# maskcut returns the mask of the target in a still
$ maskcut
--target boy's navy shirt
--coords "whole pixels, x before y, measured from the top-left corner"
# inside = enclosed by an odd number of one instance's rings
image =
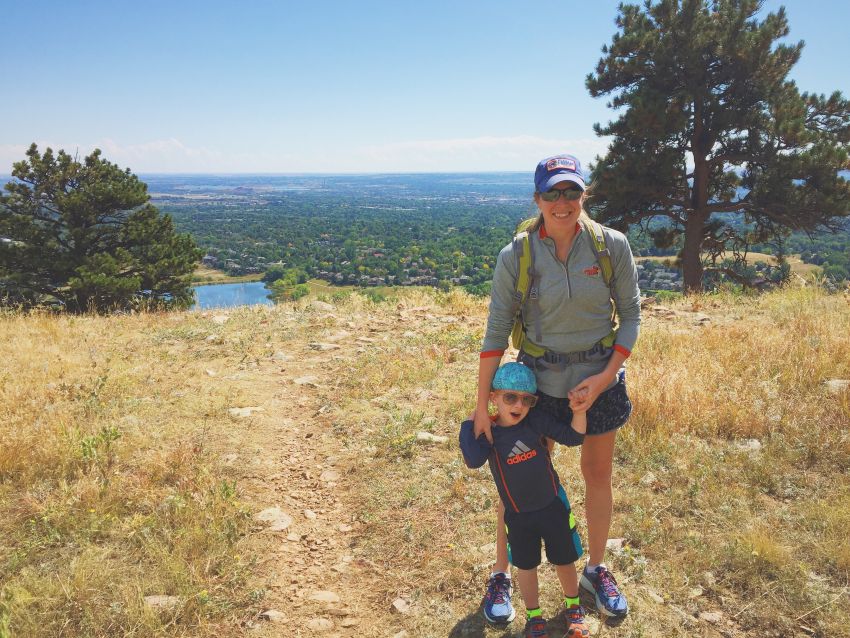
[[[559,478],[554,468],[543,435],[567,446],[577,446],[582,444],[585,436],[578,433],[569,425],[556,420],[541,410],[532,410],[522,421],[513,426],[505,427],[494,424],[491,429],[493,444],[482,434],[475,439],[473,421],[467,420],[462,423],[459,435],[460,446],[466,465],[471,468],[479,468],[487,461],[502,500],[508,510],[518,512],[528,512],[540,510],[549,505],[558,494]]]

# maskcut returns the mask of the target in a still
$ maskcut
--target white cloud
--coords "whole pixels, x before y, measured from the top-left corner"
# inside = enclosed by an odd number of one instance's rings
[[[414,140],[349,149],[338,147],[328,150],[315,148],[307,152],[297,153],[290,149],[263,150],[251,153],[226,151],[208,147],[191,147],[175,137],[133,144],[123,144],[110,138],[91,143],[58,143],[54,141],[38,141],[39,148],[63,149],[82,158],[96,148],[101,148],[104,158],[124,168],[129,167],[134,173],[203,173],[346,172],[452,172],[531,171],[541,158],[563,152],[569,152],[577,156],[585,165],[606,151],[607,141],[599,138],[583,139],[554,139],[525,135],[423,140]],[[28,144],[0,144],[0,173],[10,172],[12,163],[24,159]]]
[[[366,147],[357,154],[365,164],[372,166],[371,170],[400,172],[409,171],[489,171],[512,170],[531,171],[541,158],[560,153],[568,152],[576,156],[586,165],[598,154],[604,154],[607,148],[607,141],[601,138],[581,139],[564,139],[544,138],[528,135],[506,137],[488,136],[472,138],[412,141]]]
[[[80,158],[87,156],[96,148],[101,149],[104,158],[122,168],[130,168],[134,173],[155,172],[219,172],[228,163],[229,157],[221,152],[204,148],[192,148],[173,138],[158,140],[137,144],[122,144],[108,138],[90,143],[63,143],[52,140],[43,140],[35,142],[41,151],[49,147],[56,151],[61,149]],[[0,172],[10,172],[13,163],[24,159],[28,144],[0,144]]]

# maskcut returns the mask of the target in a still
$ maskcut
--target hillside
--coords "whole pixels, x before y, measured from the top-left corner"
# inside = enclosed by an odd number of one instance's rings
[[[492,558],[495,489],[486,470],[466,470],[456,443],[457,425],[472,407],[486,302],[455,291],[447,295],[407,290],[379,303],[355,293],[340,293],[331,303],[316,300],[231,311],[94,317],[0,315],[0,637],[61,636],[409,636],[517,636],[523,628],[519,619],[507,631],[485,627],[477,608]],[[612,562],[631,603],[632,614],[619,626],[601,626],[593,614],[593,636],[850,636],[848,602],[850,579],[850,389],[834,379],[850,379],[850,298],[803,287],[752,297],[706,296],[645,309],[643,333],[627,370],[635,413],[617,442]],[[583,491],[576,450],[559,449],[555,462],[582,525]],[[541,604],[551,611],[559,600],[553,569],[541,567]]]

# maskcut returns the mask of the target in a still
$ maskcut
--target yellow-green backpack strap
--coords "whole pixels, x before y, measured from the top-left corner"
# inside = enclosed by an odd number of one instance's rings
[[[511,343],[517,349],[521,348],[524,337],[524,330],[522,322],[522,308],[528,297],[531,281],[531,275],[532,259],[528,231],[521,231],[513,238],[513,251],[517,265],[517,273],[515,285],[513,310],[514,318],[514,323],[511,335]]]
[[[604,281],[609,288],[611,287],[613,278],[613,267],[609,250],[608,250],[602,226],[594,220],[587,219],[583,219],[582,224],[589,234],[594,251],[602,272],[602,276]]]
[[[610,252],[607,246],[602,225],[595,221],[590,219],[582,219],[581,221],[584,228],[588,233],[591,239],[591,243],[602,274],[603,280],[608,287],[611,298],[614,303],[613,291],[611,290],[613,282],[613,267]],[[600,342],[603,346],[608,348],[613,347],[617,337],[616,316],[616,306],[612,314],[612,331],[605,337]]]
[[[530,289],[530,275],[531,259],[530,242],[527,230],[523,231],[514,236],[513,245],[514,254],[517,260],[517,273],[515,289],[515,305],[515,314],[519,311],[526,300]]]

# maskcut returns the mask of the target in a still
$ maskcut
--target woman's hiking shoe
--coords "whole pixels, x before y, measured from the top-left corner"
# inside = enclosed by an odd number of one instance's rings
[[[584,638],[590,635],[589,628],[585,621],[585,614],[584,609],[581,605],[572,607],[566,609],[565,616],[567,624],[567,630],[565,634],[565,638]]]
[[[515,611],[511,603],[511,580],[506,577],[504,573],[498,573],[490,577],[485,595],[483,601],[483,612],[486,618],[490,623],[499,624],[503,624],[510,623],[515,617]]]
[[[609,617],[622,617],[628,613],[628,606],[624,595],[620,592],[614,577],[605,566],[599,564],[593,572],[588,572],[586,568],[582,572],[580,587],[594,595],[597,609],[602,614]]]
[[[549,638],[549,635],[547,631],[547,622],[540,616],[529,619],[526,624],[523,636],[526,638]]]

